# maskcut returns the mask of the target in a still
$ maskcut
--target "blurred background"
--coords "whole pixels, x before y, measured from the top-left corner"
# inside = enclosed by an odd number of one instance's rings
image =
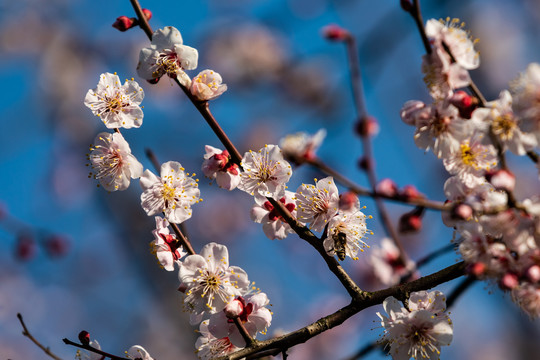
[[[147,37],[137,27],[123,34],[110,26],[119,15],[135,16],[129,1],[40,0],[0,1],[0,359],[47,359],[46,355],[23,336],[15,313],[22,313],[33,335],[63,359],[73,359],[76,349],[62,344],[63,337],[75,340],[79,331],[88,330],[107,352],[120,355],[132,345],[141,344],[158,360],[194,359],[196,333],[181,310],[177,273],[162,270],[148,248],[155,222],[140,209],[140,189],[137,179],[126,192],[107,193],[88,177],[86,154],[97,133],[106,130],[82,103],[87,90],[96,86],[100,73],[117,72],[121,78],[135,78],[145,90],[143,127],[122,132],[134,154],[146,168],[153,169],[143,150],[150,147],[162,162],[174,160],[199,176],[203,202],[194,206],[193,216],[185,225],[196,250],[211,241],[228,245],[232,264],[242,267],[271,300],[274,319],[266,337],[298,329],[348,304],[347,294],[309,244],[292,235],[281,241],[270,241],[249,217],[253,199],[241,191],[228,192],[208,183],[200,171],[205,144],[222,147],[205,122],[176,86],[166,79],[153,86],[138,78],[135,69],[140,49],[148,45]],[[150,24],[156,29],[170,25],[179,28],[186,44],[199,49],[199,70],[210,68],[221,73],[230,90],[211,103],[213,113],[241,152],[278,142],[287,133],[327,129],[328,135],[318,154],[324,161],[358,183],[367,186],[367,179],[357,165],[362,147],[353,129],[356,113],[353,106],[345,50],[341,44],[329,43],[321,37],[321,27],[331,23],[341,25],[357,36],[368,110],[379,121],[380,132],[373,142],[378,178],[392,178],[400,187],[411,183],[431,199],[444,201],[442,186],[448,175],[432,154],[425,154],[413,145],[413,129],[400,122],[399,111],[405,100],[429,100],[420,69],[423,46],[412,19],[399,8],[399,1],[261,0],[142,1],[154,14]],[[477,0],[473,1],[422,1],[424,19],[459,17],[479,42],[482,66],[471,74],[488,99],[494,99],[528,63],[540,60],[540,1]],[[480,282],[462,296],[452,310],[455,336],[451,346],[443,349],[441,359],[528,359],[539,350],[539,321],[530,321],[497,287]],[[382,330],[374,313],[383,309],[379,306],[360,313],[340,326],[288,351],[291,359],[343,359],[379,337]],[[420,234],[402,236],[413,260],[449,243],[453,232],[441,224],[439,212],[427,211]],[[539,187],[537,172],[530,163],[509,154],[510,167],[518,176],[517,196],[522,198]],[[365,289],[378,289],[366,275],[369,250],[356,261],[343,262],[348,271]],[[385,235],[370,199],[360,199],[374,219],[367,224],[375,233],[368,242],[376,246]],[[304,165],[293,173],[289,189],[322,175]],[[425,275],[454,263],[458,257],[453,252],[420,270]],[[408,207],[391,203],[387,204],[395,224]],[[458,284],[453,281],[438,288],[447,293]],[[367,359],[383,358],[381,351],[374,351]]]

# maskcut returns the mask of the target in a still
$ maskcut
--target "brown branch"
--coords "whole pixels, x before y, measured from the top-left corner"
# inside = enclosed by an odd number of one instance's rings
[[[150,40],[152,39],[153,31],[150,25],[149,24],[147,19],[143,12],[138,0],[130,0],[131,4],[134,9],[137,16],[138,24],[141,29],[145,32],[147,36]]]
[[[50,357],[56,360],[62,360],[62,359],[53,353],[51,351],[49,347],[46,347],[39,342],[29,331],[25,323],[24,323],[22,315],[19,313],[17,313],[17,317],[19,320],[23,329],[23,330],[22,334],[26,337],[28,338],[44,352]]]
[[[334,313],[320,319],[312,324],[290,333],[273,339],[258,342],[250,347],[248,347],[231,354],[217,358],[216,360],[235,360],[270,349],[287,349],[298,344],[303,343],[315,336],[323,332],[339,325],[359,312],[367,308],[382,303],[388,296],[393,296],[399,299],[404,299],[409,293],[429,289],[441,284],[459,277],[464,274],[465,266],[464,261],[460,263],[450,266],[435,273],[405,284],[399,285],[386,289],[370,293],[363,299],[353,299],[350,304],[340,309]]]
[[[412,11],[409,12],[413,18],[417,26],[419,32],[421,36],[424,47],[428,55],[432,53],[432,50],[431,45],[427,36],[425,32],[424,24],[421,12],[419,0],[414,0],[413,3],[413,7]]]
[[[233,320],[241,335],[246,343],[246,347],[252,346],[255,342],[255,341],[249,334],[247,330],[243,324],[238,317],[234,317]]]
[[[76,343],[66,338],[65,338],[63,339],[62,339],[65,344],[80,348],[88,351],[93,352],[98,354],[109,358],[112,360],[126,360],[126,358],[124,357],[120,357],[103,351],[95,348],[89,345],[85,345]]]

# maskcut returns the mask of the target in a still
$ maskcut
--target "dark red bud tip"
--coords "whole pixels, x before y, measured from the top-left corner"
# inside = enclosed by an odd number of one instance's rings
[[[15,255],[18,260],[25,261],[31,260],[35,256],[37,252],[37,246],[35,241],[32,236],[25,234],[18,236],[16,241]]]
[[[344,41],[350,37],[350,33],[345,29],[337,25],[333,24],[323,27],[322,32],[323,37],[329,40],[334,41]]]
[[[363,156],[358,160],[358,164],[359,168],[365,171],[367,171],[371,169],[373,165],[373,161],[370,159],[364,156]]]
[[[379,131],[379,126],[376,119],[372,116],[368,116],[366,117],[358,120],[355,125],[355,131],[358,135],[362,137],[375,136]]]
[[[398,226],[398,231],[401,233],[414,233],[419,231],[422,227],[422,220],[421,216],[411,213],[406,213],[400,218]]]
[[[399,195],[402,197],[407,200],[416,199],[421,198],[422,196],[420,192],[412,185],[406,185],[400,190]]]
[[[83,330],[78,334],[78,338],[82,345],[89,345],[90,341],[90,335],[87,331]]]
[[[152,17],[152,12],[150,10],[146,9],[142,9],[142,11],[147,20],[150,20]]]
[[[121,16],[116,19],[116,20],[112,25],[113,27],[122,32],[126,31],[134,26],[135,19],[133,18],[129,18],[126,16]]]
[[[45,249],[48,255],[52,257],[60,257],[66,255],[69,249],[70,244],[68,239],[66,237],[58,235],[54,235],[45,240]]]
[[[400,4],[402,9],[408,12],[411,12],[413,8],[413,4],[409,1],[411,0],[400,0]]]

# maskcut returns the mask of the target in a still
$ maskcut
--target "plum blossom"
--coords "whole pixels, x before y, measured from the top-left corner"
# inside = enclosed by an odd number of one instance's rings
[[[160,173],[161,177],[158,177],[149,170],[145,170],[144,174],[141,176],[140,183],[143,190],[141,197],[142,207],[150,217],[162,211],[169,222],[178,224],[190,218],[192,215],[191,205],[200,201],[200,193],[197,182],[191,177],[186,175],[183,168],[180,163],[174,161],[170,161],[162,164]]]
[[[222,94],[227,90],[227,85],[222,83],[222,79],[220,74],[211,70],[202,70],[191,82],[190,91],[192,95],[196,97],[198,100],[205,101],[211,100],[216,98]]]
[[[197,348],[196,352],[198,356],[201,360],[210,360],[217,357],[235,352],[241,348],[233,345],[228,337],[216,338],[208,329],[209,324],[209,320],[205,320],[200,323],[199,333],[202,335],[196,340],[195,347]],[[243,348],[246,345],[242,345]]]
[[[337,214],[339,203],[339,193],[332,177],[327,177],[320,180],[315,179],[317,185],[303,184],[296,190],[296,195],[298,218],[302,222],[310,224],[310,229],[317,231],[322,231],[329,220]]]
[[[513,301],[517,303],[521,308],[524,311],[532,318],[536,318],[540,317],[540,287],[538,283],[527,283],[527,282],[519,285],[513,289],[511,293]]]
[[[520,74],[511,84],[511,90],[513,102],[512,105],[514,111],[517,117],[521,119],[520,126],[523,131],[530,132],[536,136],[538,142],[540,143],[540,104],[539,100],[540,88],[540,64],[536,63],[530,63],[525,72]]]
[[[362,240],[368,231],[366,224],[366,217],[361,211],[357,210],[350,213],[340,213],[332,218],[328,224],[327,234],[325,239],[323,245],[327,253],[332,256],[336,254],[339,260],[343,261],[347,255],[354,260],[358,259],[357,254],[359,250],[363,252],[365,247],[370,247]]]
[[[536,146],[537,142],[534,134],[521,131],[520,126],[521,120],[512,112],[512,98],[509,91],[505,90],[501,92],[498,100],[488,103],[486,108],[479,108],[474,111],[472,116],[472,120],[477,120],[489,124],[492,132],[499,140],[504,149],[508,149],[513,153],[517,155],[525,155],[526,152],[531,150]]]
[[[127,189],[130,184],[130,179],[140,178],[143,173],[143,166],[131,153],[129,145],[120,133],[106,133],[104,132],[97,135],[92,146],[90,148],[91,152],[88,156],[93,171],[93,175],[107,191],[121,191]]]
[[[170,25],[164,28],[156,30],[153,34],[150,47],[143,48],[140,53],[137,69],[139,76],[151,82],[157,82],[162,76],[167,75],[178,80],[184,87],[189,87],[191,80],[184,70],[192,70],[197,67],[198,57],[198,51],[194,48],[184,45],[182,37],[179,31]]]
[[[217,186],[228,190],[232,190],[236,188],[240,182],[240,170],[237,164],[232,162],[229,152],[226,150],[221,151],[221,150],[206,144],[205,149],[206,153],[203,160],[202,170],[205,176],[211,179],[216,179]]]
[[[437,101],[448,99],[452,95],[454,90],[460,88],[468,86],[471,81],[468,71],[457,63],[452,63],[447,53],[443,49],[437,48],[429,54],[422,56],[422,63],[421,68],[424,75],[423,79],[432,97]]]
[[[371,253],[368,261],[372,267],[375,276],[382,285],[391,286],[398,284],[402,277],[412,272],[416,267],[414,262],[410,260],[407,260],[407,264],[403,264],[400,258],[400,251],[391,239],[387,238],[383,238],[379,246],[372,247]]]
[[[390,354],[394,360],[423,359],[438,359],[440,355],[440,348],[451,343],[453,336],[453,327],[450,318],[444,313],[445,307],[445,297],[438,291],[430,292],[422,291],[417,293],[412,293],[409,302],[409,310],[402,306],[400,302],[393,297],[387,297],[383,303],[383,307],[388,316],[377,313],[384,329],[382,340],[390,345]]]
[[[484,145],[482,142],[482,134],[479,132],[475,132],[470,139],[465,140],[461,142],[459,150],[448,157],[443,159],[444,166],[449,173],[453,175],[457,175],[460,180],[468,187],[473,187],[485,181],[483,177],[484,173],[497,165],[497,157],[495,149],[491,144]]]
[[[105,73],[100,75],[100,79],[96,88],[88,90],[84,102],[87,107],[90,108],[94,115],[98,116],[108,129],[121,128],[136,128],[141,127],[144,115],[140,105],[144,97],[143,89],[133,79],[127,80],[122,86],[119,77],[115,74]]]
[[[154,360],[150,355],[142,346],[138,345],[133,345],[127,352],[126,350],[126,355],[128,359],[139,360]]]
[[[292,174],[291,167],[288,162],[284,160],[281,150],[278,145],[266,145],[257,152],[250,151],[246,152],[240,164],[244,170],[241,174],[241,180],[238,188],[256,197],[272,197],[277,199],[283,196],[286,186]]]
[[[254,222],[263,224],[263,232],[270,240],[277,239],[281,240],[287,237],[288,234],[294,232],[287,222],[283,219],[279,213],[267,199],[263,198],[255,198],[255,202],[256,202],[251,211],[251,218]],[[295,218],[296,216],[296,204],[294,198],[294,193],[286,190],[284,196],[278,200],[288,209]]]
[[[242,309],[238,316],[239,320],[242,322],[248,333],[251,337],[255,337],[258,332],[265,334],[267,327],[271,325],[272,316],[271,312],[267,308],[269,301],[265,293],[256,293],[258,294],[249,295],[245,297],[239,296],[233,302],[239,303]],[[212,335],[218,338],[228,337],[232,344],[239,347],[243,347],[246,345],[244,340],[233,320],[226,315],[224,311],[211,315],[209,320],[209,324],[208,328]]]
[[[320,129],[313,136],[303,132],[299,132],[294,134],[289,134],[280,140],[280,144],[284,157],[288,160],[294,163],[299,164],[303,163],[306,159],[310,160],[316,157],[316,152],[321,145],[326,135],[326,129]]]
[[[206,312],[212,314],[219,312],[235,297],[245,293],[249,285],[249,281],[246,272],[240,268],[235,266],[229,266],[229,259],[228,250],[226,246],[213,243],[209,243],[203,247],[200,254],[190,255],[186,257],[180,266],[179,277],[182,287],[185,287],[184,305],[186,310],[199,317]]]
[[[165,219],[158,216],[155,217],[156,225],[156,229],[152,231],[155,239],[150,244],[152,251],[156,256],[160,264],[166,271],[174,271],[174,264],[187,254],[182,247],[174,234],[170,234],[168,226],[169,226],[169,222]]]

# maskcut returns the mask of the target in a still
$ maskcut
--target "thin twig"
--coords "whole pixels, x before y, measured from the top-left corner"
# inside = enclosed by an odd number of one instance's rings
[[[239,318],[240,317],[234,317],[233,320],[241,335],[246,343],[246,347],[248,347],[252,345],[255,341],[249,334],[247,330],[244,325]]]
[[[425,31],[424,24],[421,12],[419,0],[414,0],[413,3],[413,7],[412,12],[410,12],[417,26],[419,32],[421,36],[424,47],[428,55],[432,53],[432,50],[431,45]]]
[[[130,0],[131,3],[136,13],[138,21],[138,23],[141,29],[145,32],[147,36],[150,40],[152,39],[153,31],[147,20],[146,16],[145,16],[139,3],[137,0]]]
[[[29,331],[25,323],[24,323],[22,315],[19,313],[17,313],[17,317],[19,320],[23,329],[23,330],[22,334],[29,339],[42,350],[50,357],[56,360],[62,360],[62,359],[53,353],[51,351],[49,347],[46,347],[39,342]]]
[[[76,343],[66,338],[65,338],[63,339],[62,339],[65,344],[80,348],[88,351],[93,352],[98,354],[109,358],[112,360],[126,360],[126,358],[125,357],[121,357],[114,355],[108,353],[101,350],[95,348],[89,345],[85,345]]]

